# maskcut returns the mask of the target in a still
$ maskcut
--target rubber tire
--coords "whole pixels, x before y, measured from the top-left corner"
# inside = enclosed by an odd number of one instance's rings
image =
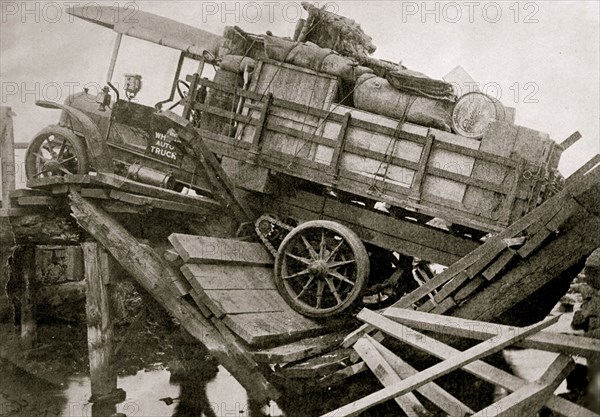
[[[285,300],[289,306],[303,315],[315,318],[324,318],[339,314],[351,307],[356,301],[361,299],[362,294],[367,285],[370,266],[370,262],[367,251],[363,243],[355,232],[339,223],[331,221],[319,220],[316,220],[303,223],[292,230],[283,240],[278,250],[275,260],[275,283],[279,293]],[[294,237],[305,230],[314,227],[323,227],[333,230],[344,238],[349,244],[354,252],[357,268],[357,277],[354,288],[350,296],[339,306],[334,307],[317,311],[314,308],[310,309],[296,302],[289,293],[281,276],[281,271],[285,248]]]
[[[27,149],[25,159],[25,169],[27,179],[33,179],[37,173],[36,162],[36,157],[34,153],[41,145],[45,141],[47,136],[52,135],[58,135],[63,137],[71,143],[74,151],[75,151],[78,163],[78,166],[76,174],[86,175],[90,169],[88,159],[87,150],[84,139],[81,138],[75,134],[70,130],[60,126],[52,125],[41,130],[33,139],[30,143]]]

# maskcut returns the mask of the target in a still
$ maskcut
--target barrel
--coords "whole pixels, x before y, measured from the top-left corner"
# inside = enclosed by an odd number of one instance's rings
[[[491,122],[497,120],[504,121],[506,118],[506,112],[504,106],[496,99],[480,92],[471,92],[462,96],[455,104],[452,114],[451,123],[452,121],[452,130],[459,135],[474,139],[481,139],[486,129]]]

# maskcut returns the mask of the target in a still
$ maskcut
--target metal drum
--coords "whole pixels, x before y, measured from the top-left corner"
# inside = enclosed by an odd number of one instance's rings
[[[452,128],[455,133],[469,138],[478,139],[482,138],[486,128],[493,120],[505,120],[506,116],[506,112],[504,106],[496,99],[480,92],[472,92],[464,95],[457,101],[452,112]]]

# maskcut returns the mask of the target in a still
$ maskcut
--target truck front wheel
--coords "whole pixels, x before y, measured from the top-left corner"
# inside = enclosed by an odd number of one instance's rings
[[[84,140],[79,137],[70,130],[60,126],[49,126],[37,134],[28,146],[25,159],[25,165],[26,175],[28,179],[34,179],[58,176],[85,174],[89,173],[89,164]]]

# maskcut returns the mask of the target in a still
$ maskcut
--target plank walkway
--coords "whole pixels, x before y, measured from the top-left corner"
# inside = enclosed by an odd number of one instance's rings
[[[330,333],[344,327],[348,322],[343,319],[329,319],[325,321],[318,321],[305,317],[288,306],[276,289],[273,281],[272,256],[261,244],[233,240],[180,234],[172,234],[169,239],[174,248],[184,263],[180,269],[193,290],[193,297],[207,315],[220,320],[235,334],[251,347],[288,344],[304,338]],[[300,348],[305,354],[309,351],[296,346],[291,348],[293,352]]]

